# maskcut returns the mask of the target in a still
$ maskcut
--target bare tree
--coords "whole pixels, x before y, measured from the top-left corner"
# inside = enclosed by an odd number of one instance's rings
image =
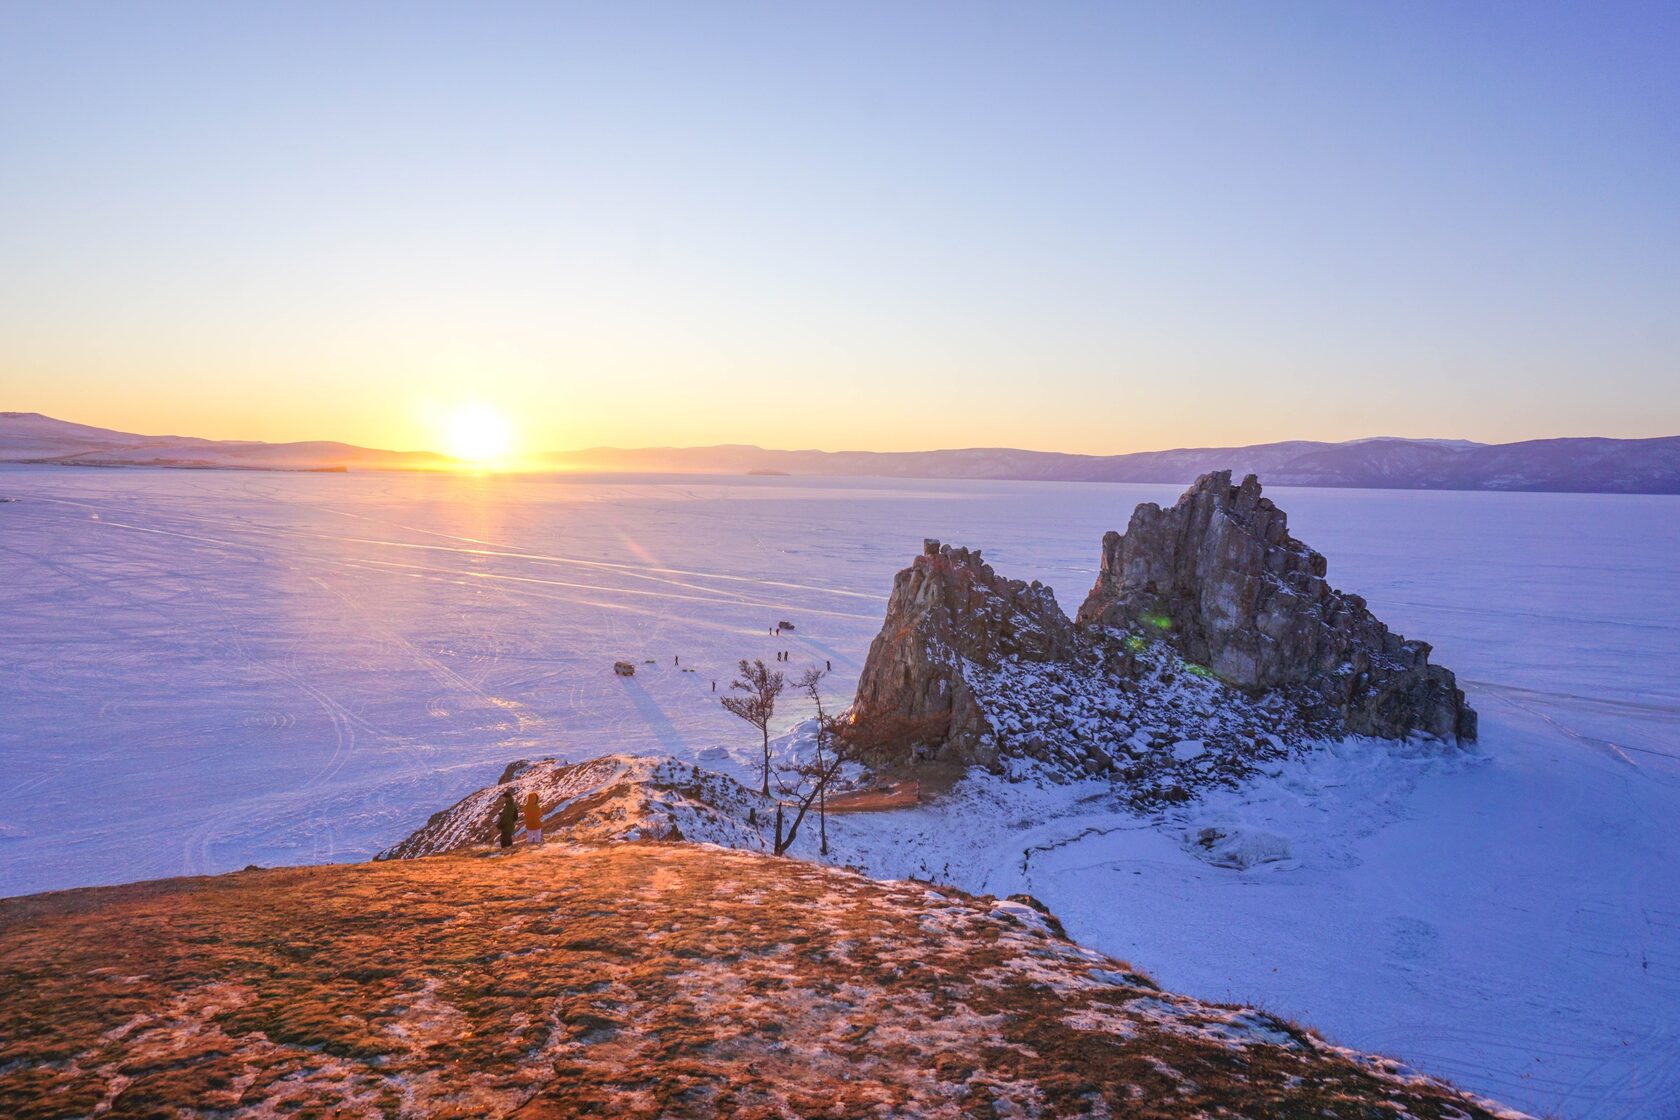
[[[816,735],[815,766],[812,772],[819,814],[820,853],[826,857],[829,851],[826,830],[826,790],[829,779],[834,775],[829,772],[825,759],[825,746],[832,737],[833,729],[824,709],[821,691],[821,683],[827,671],[813,667],[808,668],[795,679],[794,685],[812,700],[816,709]]]
[[[782,855],[792,846],[802,823],[812,806],[825,797],[827,785],[838,776],[843,760],[831,752],[820,758],[816,756],[778,768],[777,775],[779,797],[776,810],[774,854]],[[792,821],[784,833],[784,812],[790,802],[795,811]]]
[[[722,698],[722,705],[729,711],[760,730],[762,739],[762,793],[767,797],[770,793],[771,763],[769,741],[769,726],[774,714],[776,701],[785,686],[782,672],[769,670],[760,658],[750,662],[742,658],[738,664],[740,676],[731,683],[730,688],[745,695],[727,695]]]

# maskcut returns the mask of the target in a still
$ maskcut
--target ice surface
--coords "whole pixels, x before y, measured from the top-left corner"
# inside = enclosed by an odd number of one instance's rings
[[[491,478],[390,474],[309,475],[0,467],[0,546],[0,894],[271,863],[367,858],[523,756],[666,752],[748,779],[752,732],[717,706],[735,659],[791,651],[791,670],[832,660],[836,697],[849,697],[895,572],[931,537],[980,547],[1004,575],[1046,581],[1072,607],[1093,580],[1101,532],[1122,527],[1136,501],[1172,501],[1180,486],[765,478]],[[1075,937],[1154,972],[1168,988],[1296,1015],[1347,1045],[1385,1051],[1525,1109],[1567,1116],[1671,1117],[1680,1088],[1680,848],[1680,506],[1675,498],[1271,489],[1298,536],[1329,557],[1330,577],[1457,672],[1482,716],[1482,745],[1467,757],[1421,745],[1347,744],[1154,822],[1120,814],[1102,783],[1023,789],[977,779],[949,806],[831,820],[838,846],[881,874],[921,874],[1000,895],[1026,890],[1047,902]],[[1190,849],[1209,828],[1239,857],[1288,853],[1239,871]],[[630,679],[612,674],[618,657],[638,666]]]

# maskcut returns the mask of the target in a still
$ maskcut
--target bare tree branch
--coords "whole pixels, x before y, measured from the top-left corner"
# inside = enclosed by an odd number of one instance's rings
[[[777,699],[783,690],[785,681],[782,672],[769,670],[760,658],[750,662],[742,658],[738,663],[740,676],[731,683],[730,688],[745,694],[740,696],[726,695],[721,698],[722,705],[729,711],[760,730],[762,742],[762,794],[770,795],[771,761],[769,743],[769,727],[774,714]]]

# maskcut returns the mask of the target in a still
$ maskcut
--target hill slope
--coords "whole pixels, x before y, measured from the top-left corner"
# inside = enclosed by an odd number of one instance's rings
[[[1511,1116],[1386,1061],[1345,1052],[1264,1014],[1171,996],[1126,965],[1069,943],[1031,906],[867,878],[802,862],[682,844],[625,844],[269,871],[69,892],[0,901],[0,1113],[21,1119],[101,1112],[107,1115],[583,1116],[1118,1115],[1167,1118],[1202,1114],[1457,1117]]]
[[[408,859],[491,845],[496,839],[495,819],[503,793],[512,792],[521,808],[530,794],[537,794],[544,829],[574,842],[603,843],[635,840],[687,840],[752,851],[768,851],[771,846],[763,829],[774,810],[774,801],[727,777],[669,757],[609,755],[569,764],[550,758],[510,763],[496,785],[484,787],[431,816],[425,825],[397,844],[377,854],[376,859]]]
[[[58,420],[36,413],[0,412],[0,461],[70,465],[191,467],[202,468],[292,470],[384,469],[446,469],[454,461],[430,452],[397,452],[326,441],[283,443],[214,440],[170,435],[152,436],[121,432]]]

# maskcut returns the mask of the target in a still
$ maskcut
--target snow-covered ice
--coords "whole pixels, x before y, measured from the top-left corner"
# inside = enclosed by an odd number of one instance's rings
[[[1,468],[0,527],[0,894],[271,863],[367,858],[523,756],[659,751],[747,779],[752,733],[716,704],[735,659],[791,651],[791,669],[832,661],[834,696],[848,698],[895,572],[929,536],[980,547],[1003,575],[1048,582],[1071,607],[1093,580],[1100,538],[1142,500],[1171,501],[1179,486],[764,478],[508,478],[381,474],[318,475]],[[1297,535],[1330,558],[1330,578],[1457,672],[1483,722],[1475,752],[1350,742],[1149,821],[1120,812],[1102,783],[1023,788],[975,778],[949,805],[830,821],[837,848],[879,875],[919,874],[1001,895],[1025,889],[1048,903],[1075,937],[1154,972],[1167,987],[1207,998],[1251,1001],[1535,1113],[1663,1118],[1680,1094],[1680,695],[1680,507],[1669,497],[1274,490]],[[638,666],[634,678],[612,674],[618,657]]]

